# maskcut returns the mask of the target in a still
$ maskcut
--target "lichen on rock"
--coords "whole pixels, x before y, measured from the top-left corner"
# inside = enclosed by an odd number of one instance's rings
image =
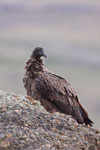
[[[97,129],[93,129],[93,127],[78,124],[75,120],[70,117],[72,116],[68,116],[64,114],[55,113],[53,114],[48,113],[39,102],[28,97],[23,96],[4,92],[0,90],[0,150],[100,150],[100,133]]]

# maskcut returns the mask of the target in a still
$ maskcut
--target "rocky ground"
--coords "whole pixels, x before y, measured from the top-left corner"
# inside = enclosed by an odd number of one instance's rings
[[[84,125],[80,125],[74,120],[69,116],[62,114],[57,113],[51,114],[47,112],[46,111],[40,104],[40,103],[27,97],[9,93],[5,92],[4,92],[0,90],[0,150],[100,150],[100,132],[96,129],[91,128],[93,127],[87,127]]]

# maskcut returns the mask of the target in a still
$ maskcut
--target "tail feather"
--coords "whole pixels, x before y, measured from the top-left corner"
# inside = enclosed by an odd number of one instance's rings
[[[88,116],[88,114],[82,106],[80,103],[80,109],[84,119],[85,124],[88,125],[88,123],[91,127],[93,123]]]
[[[88,114],[85,110],[81,105],[80,103],[80,105],[75,107],[75,106],[72,107],[73,111],[73,116],[72,114],[73,118],[75,118],[76,119],[78,123],[82,124],[85,123],[86,125],[90,124],[88,125],[92,126],[93,122],[89,119]]]

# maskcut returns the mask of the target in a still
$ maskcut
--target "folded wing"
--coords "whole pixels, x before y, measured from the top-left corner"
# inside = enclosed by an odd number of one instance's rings
[[[39,95],[40,95],[41,101],[44,101],[43,105],[44,104],[45,106],[47,102],[47,105],[51,104],[52,107],[55,106],[55,108],[59,111],[68,115],[71,115],[75,120],[76,118],[77,122],[81,124],[84,123],[87,125],[92,125],[93,122],[89,119],[88,114],[82,106],[79,101],[77,95],[75,91],[68,82],[64,79],[54,74],[47,71],[44,71],[39,77],[35,79],[35,85]]]

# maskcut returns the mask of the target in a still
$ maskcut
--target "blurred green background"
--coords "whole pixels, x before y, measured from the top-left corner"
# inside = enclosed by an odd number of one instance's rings
[[[24,73],[24,69],[25,63],[28,59],[34,47],[40,46],[44,48],[49,58],[45,60],[45,64],[48,69],[57,74],[67,79],[72,85],[76,90],[82,104],[88,112],[90,117],[94,122],[94,127],[100,129],[100,1],[98,0],[49,0],[37,0],[39,1],[31,0],[30,1],[24,0],[4,0],[0,2],[0,89],[7,91],[16,93],[21,94],[26,94],[23,85],[22,80]]]

